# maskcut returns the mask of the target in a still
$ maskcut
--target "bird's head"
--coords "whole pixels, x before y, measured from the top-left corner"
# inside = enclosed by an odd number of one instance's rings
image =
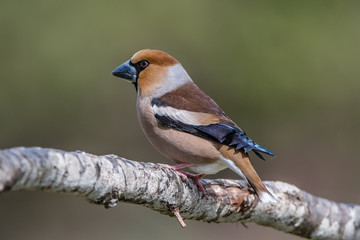
[[[146,50],[141,50],[134,54],[132,58],[115,69],[112,73],[115,76],[131,81],[135,86],[140,95],[146,95],[159,96],[178,87],[191,80],[185,70],[177,60],[168,54],[162,51],[145,49]]]

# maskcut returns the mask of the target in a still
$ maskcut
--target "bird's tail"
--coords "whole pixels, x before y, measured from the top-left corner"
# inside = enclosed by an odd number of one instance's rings
[[[255,184],[248,179],[246,179],[250,185],[254,190],[256,194],[260,200],[260,201],[265,203],[270,202],[271,202],[275,203],[276,201],[275,197],[270,193],[270,192],[264,185],[261,181],[260,179],[260,183],[262,184]]]
[[[219,149],[224,159],[224,161],[228,166],[231,169],[246,180],[247,180],[249,184],[254,190],[256,194],[259,198],[261,202],[276,202],[275,198],[265,186],[256,172],[251,163],[248,154],[241,150],[237,150],[231,147],[225,146]]]

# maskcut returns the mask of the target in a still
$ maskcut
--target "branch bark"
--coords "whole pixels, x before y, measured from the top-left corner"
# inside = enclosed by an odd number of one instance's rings
[[[60,150],[35,147],[20,147],[0,150],[0,192],[23,190],[36,190],[66,193],[81,196],[94,203],[103,205],[107,208],[116,206],[118,201],[134,203],[145,206],[166,215],[176,216],[181,224],[185,224],[181,219],[190,219],[211,222],[253,222],[310,239],[360,239],[360,206],[342,203],[338,203],[322,198],[314,196],[292,185],[282,182],[264,182],[278,201],[274,204],[259,202],[251,189],[244,181],[226,180],[202,180],[207,195],[203,195],[193,181],[184,182],[177,173],[170,169],[157,164],[131,161],[114,155],[98,156],[79,151],[73,152],[67,152]]]

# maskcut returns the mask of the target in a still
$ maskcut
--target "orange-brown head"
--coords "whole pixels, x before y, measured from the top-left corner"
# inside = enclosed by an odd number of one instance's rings
[[[191,80],[179,62],[174,58],[168,54],[162,51],[145,49],[146,50],[141,50],[134,54],[132,58],[121,65],[112,72],[113,75],[122,78],[129,80],[135,85],[137,90],[141,96],[152,94],[154,96],[163,94],[167,91],[183,84],[186,82]]]

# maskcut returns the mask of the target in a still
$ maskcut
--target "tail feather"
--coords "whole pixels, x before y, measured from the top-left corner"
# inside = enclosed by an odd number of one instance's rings
[[[256,172],[251,163],[248,154],[241,150],[237,150],[234,148],[230,148],[224,145],[219,149],[222,155],[222,159],[227,166],[232,170],[245,179],[254,190],[261,202],[276,202],[275,198],[265,186]]]
[[[270,202],[275,203],[276,201],[275,197],[274,197],[268,189],[264,186],[262,182],[261,183],[262,186],[256,186],[248,179],[246,179],[251,187],[254,189],[255,193],[258,197],[260,200],[260,201],[265,203]]]

